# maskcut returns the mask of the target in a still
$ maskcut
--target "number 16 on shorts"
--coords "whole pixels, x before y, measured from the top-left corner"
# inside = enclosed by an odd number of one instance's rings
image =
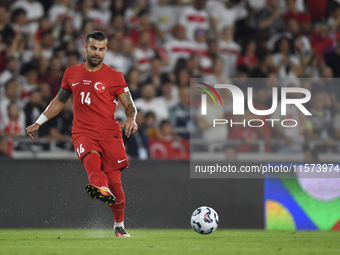
[[[76,149],[77,155],[78,153],[79,158],[81,158],[81,154],[85,152],[85,150],[82,145],[81,143],[79,147],[79,148]]]

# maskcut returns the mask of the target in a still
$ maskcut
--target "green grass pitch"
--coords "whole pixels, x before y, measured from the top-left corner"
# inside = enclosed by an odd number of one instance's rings
[[[316,254],[320,255],[331,254],[340,254],[340,232],[278,231],[248,230],[232,230],[218,229],[213,233],[209,235],[201,235],[196,233],[192,230],[160,229],[129,229],[132,238],[115,238],[113,230],[105,229],[0,229],[0,254],[37,255],[70,255],[77,254],[88,255],[115,254],[129,255],[144,254],[150,255],[155,254],[169,254],[173,255],[190,254],[228,254],[251,255],[296,254],[300,255],[309,254]]]

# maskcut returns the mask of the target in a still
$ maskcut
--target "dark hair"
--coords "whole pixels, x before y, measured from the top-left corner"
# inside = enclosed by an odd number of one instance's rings
[[[37,88],[33,90],[30,92],[30,95],[32,95],[32,94],[37,92],[40,93],[42,92],[40,88]]]
[[[7,106],[7,110],[8,112],[10,108],[14,105],[18,107],[19,108],[18,104],[16,102],[12,102],[8,104],[10,105]]]
[[[67,57],[76,56],[79,60],[80,56],[80,55],[78,51],[73,51],[67,54],[69,56]]]
[[[46,30],[41,33],[41,38],[42,38],[47,35],[52,35],[52,30]]]
[[[169,124],[171,125],[171,122],[169,120],[165,119],[163,119],[160,124],[160,128],[163,128],[164,125]]]
[[[11,56],[7,58],[6,61],[6,65],[10,62],[14,60],[17,61],[17,59],[13,56]]]
[[[293,41],[286,37],[283,37],[281,38],[275,43],[274,50],[273,52],[276,53],[280,52],[280,47],[281,43],[285,40],[288,42],[289,48],[289,54],[293,54],[294,52],[293,53],[294,48]]]
[[[93,31],[87,35],[87,43],[88,43],[90,38],[92,38],[99,41],[106,40],[107,40],[108,43],[108,38],[105,33],[104,33],[100,31]]]
[[[17,8],[19,9],[15,9],[12,13],[11,18],[11,22],[15,22],[16,18],[21,15],[24,14],[26,15],[27,14],[25,10],[22,8]]]
[[[145,120],[146,119],[150,117],[152,117],[156,118],[156,116],[154,112],[153,111],[150,111],[146,112],[144,116],[145,116]]]
[[[139,18],[146,14],[149,14],[149,11],[146,9],[141,10],[138,14],[138,16]]]
[[[15,78],[12,78],[6,82],[5,85],[5,90],[6,90],[10,83],[17,81],[19,81]]]
[[[161,82],[162,86],[166,84],[172,83],[172,82],[168,74],[166,73],[165,73],[161,75]]]
[[[0,8],[3,8],[7,11],[9,11],[8,7],[2,4],[0,4]]]

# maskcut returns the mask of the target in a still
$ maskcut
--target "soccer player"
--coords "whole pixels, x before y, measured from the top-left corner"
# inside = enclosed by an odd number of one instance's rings
[[[128,137],[137,131],[138,127],[135,121],[137,111],[122,73],[111,68],[102,62],[108,45],[108,39],[104,33],[97,31],[93,31],[87,35],[87,43],[84,47],[87,53],[86,62],[66,69],[59,93],[51,102],[35,123],[25,129],[31,138],[41,125],[58,114],[63,108],[69,97],[73,95],[74,114],[72,136],[75,150],[87,173],[90,182],[86,187],[87,193],[93,198],[109,204],[114,216],[114,227],[115,235],[119,237],[130,237],[124,227],[125,196],[121,183],[121,173],[129,164],[123,142],[121,128],[125,128],[125,135]],[[127,120],[121,127],[113,115],[118,103],[118,99],[125,108]]]

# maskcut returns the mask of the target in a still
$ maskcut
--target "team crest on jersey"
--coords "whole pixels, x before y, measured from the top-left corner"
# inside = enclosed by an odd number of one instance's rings
[[[94,85],[94,89],[97,91],[95,92],[102,93],[104,92],[106,87],[104,83],[102,82],[96,82]]]

